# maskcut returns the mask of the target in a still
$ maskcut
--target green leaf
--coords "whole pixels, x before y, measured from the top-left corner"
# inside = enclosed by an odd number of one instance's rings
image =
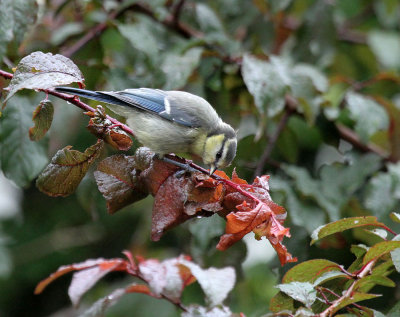
[[[336,306],[332,312],[332,314],[333,314],[342,308],[347,306],[353,303],[378,297],[382,296],[380,295],[372,294],[356,292],[353,292],[351,297],[348,297],[341,302],[337,307]]]
[[[394,250],[398,248],[400,248],[400,241],[385,241],[378,243],[373,246],[369,249],[365,255],[363,260],[363,264],[366,264],[372,260],[373,260],[382,256],[389,252]]]
[[[358,290],[367,284],[373,284],[370,287],[374,285],[380,285],[388,287],[395,287],[396,285],[392,280],[384,276],[374,275],[370,275],[356,281],[355,286],[355,290]]]
[[[285,310],[289,311],[293,311],[294,309],[294,300],[289,296],[282,292],[278,292],[271,300],[270,303],[269,308],[272,312],[277,313]]]
[[[46,89],[60,85],[64,85],[76,82],[83,83],[84,79],[82,74],[76,65],[68,58],[58,54],[54,55],[50,53],[34,52],[22,59],[17,66],[15,73],[9,85],[5,90],[9,91],[4,103],[15,94],[18,90],[25,89]]]
[[[35,178],[44,167],[48,161],[45,148],[42,143],[33,142],[29,140],[28,133],[29,128],[32,123],[31,119],[32,109],[30,101],[28,99],[20,97],[16,97],[10,101],[9,106],[5,109],[0,118],[0,159],[1,167],[6,177],[14,181],[19,186],[23,187],[28,185],[31,180]]]
[[[198,67],[203,50],[202,48],[191,48],[181,55],[171,53],[167,55],[161,66],[162,71],[166,74],[166,82],[163,89],[167,90],[171,90],[181,88],[185,85],[190,75],[193,73],[194,69]]]
[[[394,265],[398,273],[399,271],[400,273],[400,248],[398,249],[396,249],[390,252],[392,261],[393,261],[393,265]],[[393,241],[400,241],[400,235],[396,235],[392,240]]]
[[[207,32],[212,33],[216,32],[223,33],[224,29],[222,24],[219,18],[211,8],[207,5],[203,3],[197,3],[196,6],[196,12],[197,20],[199,23],[200,27],[203,32]]]
[[[299,301],[309,308],[315,301],[317,297],[317,292],[312,284],[307,282],[290,282],[292,283],[278,284],[276,287],[286,294],[294,299],[294,300]]]
[[[384,108],[372,99],[360,94],[351,91],[347,93],[346,98],[347,105],[350,112],[350,117],[356,122],[355,129],[356,133],[360,136],[361,141],[367,143],[372,135],[381,130],[386,130],[389,125],[389,120],[388,115]]]
[[[37,180],[37,187],[43,192],[50,196],[56,197],[59,196],[65,197],[73,193],[88,170],[92,163],[96,160],[100,153],[104,142],[99,140],[97,143],[86,149],[84,153],[75,150],[71,150],[72,146],[68,146],[63,149],[58,151],[52,159],[50,163],[39,176]]]
[[[369,46],[383,67],[388,68],[400,68],[400,62],[399,58],[400,54],[400,35],[398,32],[388,31],[375,30],[368,33],[367,40]]]
[[[313,260],[305,261],[295,266],[288,271],[284,276],[282,280],[283,283],[290,283],[294,281],[303,282],[308,282],[313,283],[320,277],[325,273],[329,271],[340,271],[339,265],[334,262],[322,259],[315,259]]]
[[[400,214],[395,212],[391,212],[393,213],[389,213],[391,214],[389,215],[391,220],[397,223],[400,223]]]
[[[330,271],[323,274],[314,281],[313,284],[314,287],[324,283],[331,280],[339,277],[343,278],[347,278],[349,276],[344,273],[345,272],[339,271]]]
[[[52,103],[48,100],[42,100],[33,113],[33,119],[35,126],[29,129],[29,136],[32,141],[37,141],[41,139],[46,133],[50,127],[52,122],[54,112],[54,108]]]
[[[98,164],[97,171],[94,172],[94,176],[99,190],[107,201],[107,209],[110,214],[114,213],[120,209],[134,202],[142,199],[148,195],[138,189],[138,182],[135,169],[136,163],[133,157],[122,155],[115,155],[105,159]]]
[[[155,36],[155,27],[154,22],[144,17],[139,17],[137,23],[133,24],[119,24],[118,29],[123,37],[124,36],[135,49],[143,53],[150,58],[153,64],[157,64],[160,59],[159,53],[160,49],[157,40]]]
[[[298,64],[293,67],[291,74],[292,80],[290,85],[292,94],[299,102],[299,110],[303,112],[308,124],[313,125],[316,117],[319,114],[320,106],[324,100],[321,93],[325,92],[328,88],[328,81],[324,74],[314,67],[308,64]]]
[[[284,97],[291,83],[289,64],[281,58],[276,56],[271,56],[269,61],[260,60],[246,53],[243,58],[242,69],[242,75],[247,88],[254,98],[257,108],[260,113],[266,113],[271,118],[283,110],[285,102]]]
[[[376,217],[372,216],[366,216],[364,217],[358,217],[344,218],[342,219],[317,228],[311,235],[312,238],[311,245],[317,241],[327,236],[338,232],[342,232],[349,229],[364,226],[380,226],[384,224],[378,222]]]
[[[32,27],[37,19],[38,7],[36,0],[1,0],[0,3],[0,62],[6,52],[8,42],[13,42],[20,43],[25,33],[29,27]]]
[[[296,194],[293,188],[293,185],[291,181],[275,176],[270,179],[270,185],[272,194],[281,193],[285,196],[284,201],[278,203],[285,206],[290,212],[289,214],[291,222],[296,225],[305,228],[310,235],[315,228],[319,227],[326,222],[326,216],[321,211],[319,207],[311,203],[306,201],[297,195]],[[273,195],[274,199],[275,201],[275,195]]]
[[[387,314],[386,317],[398,317],[400,314],[400,301],[398,301],[390,310]]]
[[[368,184],[366,188],[364,201],[364,205],[373,212],[374,215],[380,218],[385,217],[393,208],[397,203],[399,197],[396,197],[394,192],[395,188],[395,182],[392,176],[388,173],[379,173],[372,178]]]

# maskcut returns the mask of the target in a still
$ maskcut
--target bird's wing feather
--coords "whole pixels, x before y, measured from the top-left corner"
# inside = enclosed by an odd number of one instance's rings
[[[97,100],[111,104],[129,107],[133,107],[137,109],[155,114],[165,119],[191,128],[198,127],[198,123],[190,112],[184,110],[184,108],[175,108],[173,103],[170,105],[166,92],[161,90],[148,88],[128,89],[121,91],[114,92],[96,91],[97,92],[69,87],[57,87],[56,90],[62,92],[66,92],[86,98]]]
[[[113,97],[117,100],[124,102],[126,106],[132,106],[142,110],[154,113],[167,120],[192,128],[200,126],[193,115],[183,107],[177,108],[174,103],[170,101],[166,92],[157,89],[143,88],[138,89],[128,89],[123,91],[113,92],[98,92],[98,93]]]

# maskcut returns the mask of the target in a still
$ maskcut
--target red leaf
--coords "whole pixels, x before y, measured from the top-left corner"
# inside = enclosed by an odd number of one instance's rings
[[[122,259],[116,259],[106,260],[101,258],[94,260],[88,260],[84,262],[79,263],[60,267],[55,273],[53,273],[47,278],[43,280],[37,285],[35,289],[34,294],[39,294],[53,281],[61,276],[65,275],[67,273],[74,271],[78,271],[87,269],[95,267],[100,265],[104,265],[106,266],[111,265],[121,264]]]
[[[286,213],[284,208],[274,203],[271,199],[268,191],[269,187],[268,182],[269,176],[256,177],[253,184],[245,187],[248,191],[253,193],[255,197],[254,202],[247,202],[247,199],[235,207],[238,211],[229,213],[227,216],[226,232],[221,238],[217,246],[218,250],[225,250],[233,244],[241,239],[248,233],[252,231],[256,234],[256,239],[260,239],[265,235],[277,252],[282,265],[288,262],[292,262],[297,260],[290,255],[282,243],[284,236],[290,237],[289,230],[282,225],[286,217]],[[232,193],[229,198],[234,201],[241,197]],[[233,178],[238,178],[234,173]],[[242,185],[243,183],[237,180]]]
[[[68,290],[68,294],[74,306],[78,305],[81,298],[85,293],[94,286],[96,282],[107,274],[112,271],[126,270],[127,263],[123,260],[119,259],[108,261],[104,261],[93,267],[81,270],[73,275],[72,281]]]
[[[248,184],[247,181],[243,180],[244,179],[239,178],[236,172],[236,169],[234,169],[232,173],[232,179],[231,179],[234,183],[246,185]]]
[[[147,285],[141,284],[133,284],[125,288],[125,292],[128,293],[141,293],[146,294],[151,296],[156,297],[156,295],[152,293],[150,289]]]
[[[175,226],[185,221],[191,217],[184,213],[184,206],[187,196],[188,178],[177,178],[172,176],[162,183],[155,196],[152,215],[152,226],[151,237],[153,241],[158,241],[166,230]]]

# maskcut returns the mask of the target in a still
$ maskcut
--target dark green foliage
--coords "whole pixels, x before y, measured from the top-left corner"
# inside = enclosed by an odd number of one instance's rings
[[[234,312],[243,312],[248,316],[259,316],[272,311],[309,315],[327,310],[337,298],[353,287],[353,296],[348,296],[325,314],[345,314],[398,316],[400,307],[396,296],[399,283],[399,236],[393,236],[400,228],[398,210],[400,205],[400,4],[397,0],[348,1],[238,0],[68,1],[0,0],[0,84],[3,107],[0,114],[0,164],[2,173],[18,187],[7,187],[15,197],[3,188],[0,196],[14,201],[14,207],[3,207],[0,200],[0,316],[45,316],[70,306],[64,292],[67,282],[62,277],[39,296],[32,296],[36,283],[62,265],[101,257],[108,258],[119,257],[122,250],[129,249],[133,254],[162,260],[190,252],[195,262],[208,267],[234,265],[239,280],[225,304]],[[289,252],[300,259],[298,265],[286,264],[275,277],[270,271],[278,265],[277,255],[261,268],[254,263],[242,268],[245,244],[239,243],[223,252],[214,249],[223,233],[224,219],[216,215],[206,219],[195,219],[168,232],[157,242],[150,242],[151,199],[146,199],[126,207],[133,199],[131,183],[137,175],[125,179],[132,164],[119,153],[118,160],[96,166],[95,158],[103,159],[131,146],[121,131],[103,131],[106,118],[97,127],[96,115],[91,114],[90,131],[111,145],[102,148],[85,128],[87,121],[77,107],[50,95],[55,114],[42,90],[59,84],[84,83],[87,88],[95,90],[117,90],[140,87],[185,90],[205,97],[223,118],[239,130],[238,154],[227,174],[233,169],[251,184],[255,176],[269,174],[272,199],[287,210],[286,227],[290,228],[291,237],[283,240]],[[181,313],[171,305],[160,300],[142,299],[141,294],[128,294],[106,311],[106,316],[128,316],[140,306],[141,317],[158,315],[177,316]],[[87,311],[90,317],[105,302],[106,295],[130,282],[122,273],[112,273],[84,297],[79,312]],[[207,305],[199,288],[190,285],[183,294],[183,304]],[[106,213],[106,201],[101,194],[111,197],[108,208],[124,209],[113,216]],[[56,196],[74,195],[67,198],[50,198],[35,188],[35,178],[41,190]],[[202,307],[192,306],[188,316],[205,313]],[[93,173],[94,169],[103,187],[98,191]],[[112,186],[123,192],[115,201]],[[131,150],[121,153],[129,157],[138,146],[137,141]],[[61,191],[46,191],[49,182],[52,190],[60,184]],[[10,82],[4,70],[15,75]],[[281,282],[278,290],[268,287]],[[45,54],[49,63],[42,63]],[[0,185],[7,183],[0,177]]]

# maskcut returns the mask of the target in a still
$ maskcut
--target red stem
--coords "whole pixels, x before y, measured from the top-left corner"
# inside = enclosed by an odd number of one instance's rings
[[[0,76],[1,76],[7,79],[11,79],[13,78],[13,74],[6,72],[2,70],[0,70]]]

